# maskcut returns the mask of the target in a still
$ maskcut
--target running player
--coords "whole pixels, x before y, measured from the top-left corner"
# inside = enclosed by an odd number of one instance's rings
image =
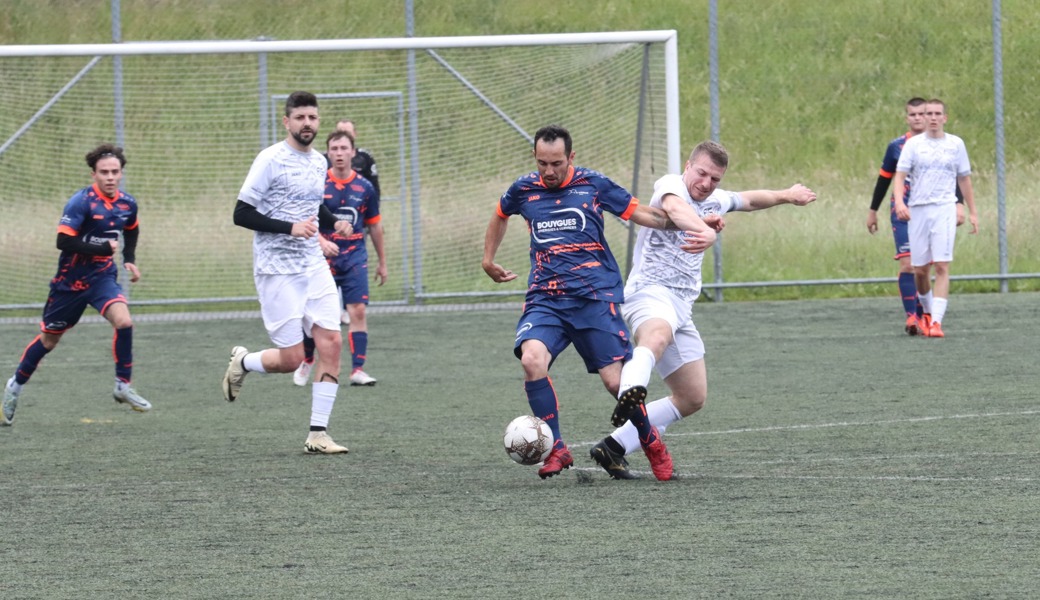
[[[40,332],[25,349],[14,375],[6,383],[2,407],[2,425],[12,425],[16,408],[23,388],[46,355],[53,350],[67,331],[76,325],[88,305],[93,306],[114,327],[113,350],[115,365],[114,400],[140,412],[149,411],[153,406],[131,387],[133,324],[127,301],[118,282],[115,256],[119,250],[119,235],[123,236],[123,263],[132,283],[141,279],[135,256],[139,232],[137,199],[119,189],[127,161],[122,148],[103,143],[86,155],[86,163],[91,169],[93,184],[77,192],[68,200],[59,223],[56,244],[61,253],[43,313]]]
[[[320,228],[321,240],[335,281],[341,292],[343,306],[350,315],[348,339],[352,359],[351,386],[374,386],[377,381],[362,369],[366,360],[368,338],[367,333],[366,307],[369,301],[368,260],[365,232],[367,228],[379,260],[375,276],[380,287],[388,280],[383,231],[378,198],[369,182],[350,167],[354,152],[353,138],[348,132],[334,131],[327,137],[327,156],[332,162],[325,184],[324,205],[341,221],[346,221],[353,229],[348,235],[340,235],[330,228]],[[304,341],[305,359],[294,372],[294,384],[301,386],[306,385],[314,362],[314,340],[305,334]]]
[[[891,141],[887,146],[873,194],[866,224],[869,233],[874,234],[878,228],[877,212],[887,192],[898,162],[899,157],[906,140],[925,130],[925,99],[918,97],[909,99],[905,107],[907,124],[910,130]],[[899,262],[898,285],[902,302],[906,317],[904,329],[908,335],[926,335],[928,331],[922,331],[917,322],[923,318],[923,312],[917,296],[917,289],[914,279],[914,270],[910,263],[910,247],[907,229],[907,222],[897,218],[894,208],[894,195],[890,203],[890,217],[896,250],[895,259]],[[957,193],[957,226],[964,222],[964,214],[962,196],[958,186]],[[904,192],[907,197],[910,192],[910,183],[908,179]]]
[[[704,345],[692,318],[693,305],[701,290],[703,253],[683,253],[684,235],[642,228],[637,236],[633,266],[625,287],[622,314],[634,334],[636,346],[621,372],[619,407],[627,403],[643,404],[651,374],[655,367],[672,394],[645,405],[648,421],[662,434],[669,425],[698,411],[706,402],[707,386]],[[721,216],[730,211],[755,211],[783,204],[803,206],[817,199],[812,190],[800,184],[779,191],[763,190],[732,192],[716,189],[728,166],[728,153],[720,144],[707,140],[694,148],[681,175],[666,175],[656,182],[650,208],[660,207],[672,215],[681,207],[692,207],[708,225],[720,230],[725,226]],[[624,456],[640,447],[637,429],[617,413],[611,421],[621,427],[589,450],[592,458],[615,479],[635,479]]]
[[[222,383],[222,391],[227,402],[237,400],[247,372],[270,373],[292,373],[303,359],[303,331],[309,329],[318,349],[319,363],[312,387],[310,430],[303,449],[309,453],[335,454],[348,452],[347,448],[333,441],[326,431],[338,390],[342,341],[340,330],[338,291],[317,240],[319,223],[345,234],[350,231],[346,222],[339,222],[322,202],[327,169],[325,159],[311,147],[319,126],[318,99],[309,92],[294,92],[286,100],[283,124],[287,132],[286,139],[260,152],[253,162],[239,195],[234,214],[235,224],[254,231],[254,275],[264,324],[275,347],[251,353],[243,346],[234,346]]]
[[[968,209],[971,226],[970,235],[978,232],[978,221],[971,178],[970,162],[962,139],[943,130],[947,117],[945,104],[939,99],[927,100],[925,115],[926,127],[924,135],[914,137],[907,141],[899,158],[894,179],[895,194],[894,203],[896,215],[903,222],[909,221],[910,258],[924,315],[919,325],[928,337],[945,337],[941,324],[947,308],[949,292],[949,265],[953,258],[953,247],[956,234],[956,191],[959,185]],[[913,194],[906,200],[904,185],[908,178],[913,181]],[[934,293],[930,275],[933,266],[935,274]]]
[[[558,399],[547,372],[555,359],[572,342],[583,359],[589,373],[598,373],[608,391],[617,398],[622,362],[632,355],[627,330],[617,308],[624,300],[620,271],[604,237],[604,210],[643,226],[662,228],[678,226],[690,231],[690,250],[702,251],[713,243],[716,235],[688,206],[674,213],[639,206],[638,199],[603,175],[583,167],[574,166],[571,136],[560,126],[546,126],[534,135],[534,156],[538,170],[517,179],[501,197],[487,229],[482,267],[495,282],[509,282],[518,276],[494,262],[495,255],[505,235],[509,216],[519,214],[529,223],[531,268],[525,305],[517,327],[514,353],[522,362],[527,398],[534,415],[548,422],[554,436],[554,448],[537,473],[544,479],[572,466],[573,458],[561,435]],[[666,447],[646,420],[645,407],[640,405],[623,410],[638,430],[640,442],[658,479],[671,479],[672,463]]]

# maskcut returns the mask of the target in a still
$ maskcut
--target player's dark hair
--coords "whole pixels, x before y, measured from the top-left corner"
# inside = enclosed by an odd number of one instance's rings
[[[289,116],[293,109],[304,107],[318,107],[318,101],[316,96],[310,92],[300,91],[291,93],[285,102],[285,116]]]
[[[121,168],[126,166],[127,160],[124,154],[123,148],[107,143],[99,146],[87,153],[85,157],[86,162],[93,172],[96,170],[96,165],[99,160],[106,157],[115,157],[119,159]]]
[[[916,107],[926,103],[925,99],[921,97],[914,97],[907,101],[906,106],[911,107]]]
[[[326,148],[328,148],[329,144],[336,139],[345,138],[349,140],[352,148],[356,148],[355,139],[349,132],[338,130],[334,130],[329,133],[326,139]]]
[[[565,150],[565,155],[570,156],[572,149],[572,139],[567,129],[557,125],[548,125],[540,129],[535,133],[534,140],[535,147],[539,141],[543,141],[547,143],[552,143],[559,139],[564,140]]]
[[[706,154],[716,166],[723,168],[728,168],[728,151],[719,143],[711,140],[707,140],[698,144],[691,153],[688,161],[693,162],[699,155]]]
[[[943,110],[943,114],[945,114],[947,108],[945,102],[938,98],[932,98],[927,101],[928,104],[937,104],[942,106]]]

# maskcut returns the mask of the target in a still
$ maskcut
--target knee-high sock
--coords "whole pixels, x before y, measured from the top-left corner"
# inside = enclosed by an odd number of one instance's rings
[[[932,314],[932,305],[933,297],[933,293],[930,289],[928,293],[922,294],[919,293],[919,297],[922,307],[924,313]]]
[[[932,299],[932,316],[933,322],[942,322],[948,305],[948,299],[944,298],[936,297]]]
[[[16,383],[20,385],[27,383],[31,376],[37,368],[39,364],[49,351],[44,347],[40,336],[38,334],[25,349],[15,373],[14,378]]]
[[[360,369],[364,364],[366,360],[367,346],[367,332],[357,331],[359,332],[351,332],[348,336],[352,361],[352,370]]]
[[[898,277],[898,285],[904,309],[907,315],[916,315],[918,302],[916,286],[913,273],[900,273]]]
[[[682,419],[681,415],[672,402],[670,397],[664,397],[645,405],[649,421],[652,425],[658,428],[658,433],[662,435],[668,426]],[[614,431],[611,436],[624,448],[626,455],[641,448],[638,432],[633,424],[629,422]]]
[[[133,361],[132,354],[133,326],[121,329],[116,329],[113,338],[113,353],[115,364],[115,375],[117,380],[128,384],[131,382]]]
[[[525,382],[524,387],[533,414],[548,424],[554,436],[554,447],[563,445],[558,416],[559,409],[557,396],[549,378],[547,377],[538,380]]]
[[[304,337],[303,343],[305,359],[305,362],[311,363],[314,361],[315,347],[315,343],[313,338],[305,334]]]
[[[323,429],[328,427],[328,425],[333,406],[335,402],[338,390],[338,384],[334,382],[316,382],[312,384],[312,410],[310,419],[310,423],[312,430],[316,427]]]
[[[648,348],[641,346],[637,346],[633,351],[632,358],[623,365],[622,372],[620,377],[619,394],[623,393],[629,389],[637,385],[645,387],[648,385],[656,360],[652,351]]]

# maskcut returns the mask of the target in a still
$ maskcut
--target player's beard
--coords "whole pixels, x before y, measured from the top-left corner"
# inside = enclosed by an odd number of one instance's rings
[[[302,146],[306,147],[310,146],[315,138],[316,134],[315,130],[303,129],[298,132],[291,132],[292,137]]]

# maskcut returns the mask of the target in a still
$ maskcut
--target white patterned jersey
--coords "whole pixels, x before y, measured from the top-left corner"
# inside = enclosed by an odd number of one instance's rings
[[[690,254],[680,249],[685,240],[683,231],[669,231],[640,227],[634,249],[633,266],[626,283],[625,292],[626,297],[649,285],[660,285],[669,289],[680,298],[692,303],[699,295],[701,290],[703,253]],[[692,199],[681,176],[669,173],[655,183],[653,196],[648,206],[661,208],[663,195],[674,194],[694,208],[701,217],[711,214],[721,215],[741,207],[741,199],[738,193],[717,189],[706,199],[699,202]]]
[[[927,204],[951,204],[956,202],[957,177],[971,174],[969,160],[963,140],[956,135],[945,133],[942,138],[930,138],[925,134],[913,136],[905,143],[897,165],[897,171],[906,172],[914,185],[907,206],[915,206]]]
[[[295,223],[318,215],[318,210],[323,201],[327,164],[323,155],[313,150],[305,153],[295,150],[284,140],[261,151],[255,159],[237,198],[256,208],[258,212],[271,218]],[[306,272],[326,263],[316,236],[306,239],[284,234],[254,231],[254,274],[289,274]]]

